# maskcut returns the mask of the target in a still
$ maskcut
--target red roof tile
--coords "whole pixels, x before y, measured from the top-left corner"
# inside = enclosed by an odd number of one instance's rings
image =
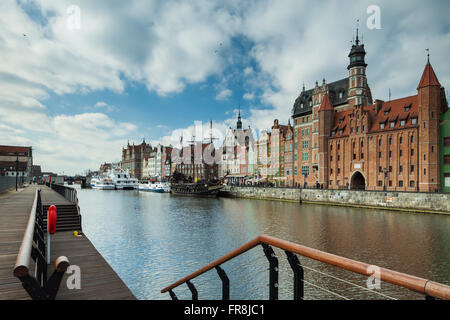
[[[430,63],[426,63],[428,64],[426,65],[419,84],[417,88],[417,89],[428,86],[441,86],[433,69]]]

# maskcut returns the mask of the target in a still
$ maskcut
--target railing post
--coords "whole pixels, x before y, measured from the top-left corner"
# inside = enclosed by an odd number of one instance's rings
[[[215,268],[222,282],[222,300],[229,300],[230,298],[230,292],[229,279],[225,272],[220,266],[216,266]]]
[[[264,243],[262,243],[263,249],[264,249],[264,253],[269,262],[269,300],[278,300],[278,260],[272,248],[268,245]]]
[[[192,294],[192,300],[198,300],[198,293],[194,285],[189,281],[186,282],[186,283],[188,287]]]
[[[294,300],[303,300],[304,296],[304,271],[298,258],[296,255],[289,251],[285,251],[289,263],[293,271],[294,275]]]
[[[178,299],[175,293],[171,290],[169,290],[169,294],[173,301],[174,300],[178,300]]]

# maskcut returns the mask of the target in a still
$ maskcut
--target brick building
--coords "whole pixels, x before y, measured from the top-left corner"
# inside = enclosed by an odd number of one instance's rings
[[[364,44],[359,43],[358,34],[349,54],[348,77],[328,84],[323,79],[322,86],[317,83],[313,89],[303,90],[295,101],[293,111],[295,144],[294,153],[297,160],[294,167],[294,180],[296,184],[337,189],[353,189],[432,192],[440,189],[439,146],[439,118],[448,108],[444,90],[441,86],[431,65],[428,60],[419,83],[416,95],[388,101],[377,100],[373,103],[370,89],[367,82]]]
[[[17,175],[21,177],[25,177],[32,178],[33,159],[32,152],[32,147],[12,146],[8,146],[2,145],[0,148],[0,175],[5,176],[15,176],[17,170]]]
[[[216,150],[213,143],[208,143],[196,142],[188,146],[182,147],[181,151],[176,148],[172,154],[171,164],[172,170],[172,175],[174,171],[176,171],[183,174],[194,182],[205,180],[219,179],[219,162],[216,156]]]
[[[134,177],[138,179],[142,179],[144,172],[142,167],[144,158],[148,158],[152,149],[151,145],[147,144],[144,138],[142,143],[138,145],[130,145],[130,143],[127,144],[127,147],[122,149],[122,155],[121,168],[126,171],[127,171]]]

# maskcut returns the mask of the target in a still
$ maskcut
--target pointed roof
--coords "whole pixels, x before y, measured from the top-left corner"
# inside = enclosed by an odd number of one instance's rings
[[[424,87],[431,86],[441,86],[433,69],[431,65],[428,60],[427,66],[426,65],[421,78],[419,85],[418,84],[417,90]]]
[[[326,93],[323,98],[321,104],[321,105],[318,111],[334,111],[334,109],[330,101],[328,94]]]

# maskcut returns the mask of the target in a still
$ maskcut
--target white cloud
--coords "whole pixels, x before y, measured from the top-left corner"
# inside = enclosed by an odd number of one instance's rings
[[[225,90],[221,90],[216,96],[216,100],[223,101],[227,100],[231,97],[232,93],[232,91],[228,89],[223,89]]]
[[[247,100],[253,100],[255,97],[256,96],[252,93],[245,93],[243,96],[244,99]]]
[[[118,108],[114,106],[108,104],[108,103],[101,101],[99,101],[94,105],[94,109],[103,109],[107,112],[113,112],[118,110]]]

